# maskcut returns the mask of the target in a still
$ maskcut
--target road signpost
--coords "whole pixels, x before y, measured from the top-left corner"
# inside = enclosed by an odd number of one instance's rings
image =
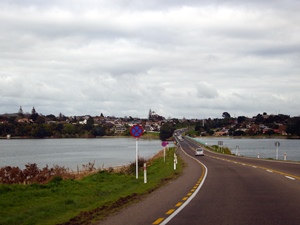
[[[167,141],[163,141],[162,144],[162,145],[164,148],[164,161],[165,163],[166,155],[166,147],[167,147],[169,143]]]
[[[142,135],[144,131],[142,126],[138,125],[135,125],[131,127],[130,130],[131,135],[136,138],[136,179],[138,179],[138,161],[139,157],[138,146],[138,138]]]

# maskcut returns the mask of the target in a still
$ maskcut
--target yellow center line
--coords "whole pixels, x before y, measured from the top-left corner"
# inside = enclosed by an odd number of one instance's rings
[[[153,225],[157,225],[161,223],[165,218],[160,218],[156,220],[153,224]]]
[[[270,168],[259,166],[254,165],[250,164],[243,163],[235,161],[231,161],[236,164],[240,164],[245,166],[249,166],[254,168],[258,168],[266,171],[275,173],[290,177],[294,178],[295,179],[300,180],[300,177],[298,176],[297,176],[283,172],[275,170]],[[212,156],[208,156],[216,159],[222,160],[222,158]]]
[[[179,207],[184,203],[180,202],[176,204],[176,207]]]
[[[176,209],[172,209],[170,210],[165,214],[169,215],[172,214],[175,210]]]
[[[205,176],[206,172],[206,170],[204,166],[197,160],[196,160],[201,166],[203,168],[201,176],[191,191],[189,194],[188,192],[187,196],[182,199],[182,201],[184,201],[188,200],[191,195],[193,195],[193,193],[190,193],[193,192],[195,192],[196,189],[199,188],[199,187],[203,180]],[[157,219],[153,224],[153,225],[157,225],[160,224],[166,219],[168,220],[169,216],[168,218],[161,218]],[[170,215],[174,213],[177,209],[170,209],[166,214],[166,215]],[[175,206],[179,208],[179,207],[183,205],[183,202],[178,202]],[[183,153],[187,154],[186,152]]]

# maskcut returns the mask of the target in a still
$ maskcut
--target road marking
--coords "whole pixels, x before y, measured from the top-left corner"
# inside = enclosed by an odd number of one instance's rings
[[[300,180],[300,177],[298,176],[293,175],[279,171],[264,167],[260,166],[256,166],[249,164],[244,164],[250,166],[254,168],[258,168],[266,171],[271,173],[275,173],[286,176],[288,178],[294,180]],[[214,159],[222,160],[222,158],[214,156],[208,156],[207,154],[207,157],[216,158]],[[241,163],[236,161],[231,161],[236,164],[240,164],[242,165],[245,163]]]
[[[185,197],[181,200],[185,201],[189,198],[187,197]]]
[[[189,204],[192,199],[194,198],[201,188],[202,187],[207,176],[208,170],[206,166],[201,162],[197,159],[187,154],[181,147],[181,149],[185,155],[186,154],[189,157],[195,160],[202,166],[203,170],[202,174],[198,181],[196,185],[198,186],[195,192],[191,193],[188,193],[188,196],[190,196],[185,202],[181,202],[180,208],[179,206],[170,216],[165,219],[163,218],[161,218],[157,220],[152,224],[156,224],[165,225],[179,213],[185,206]],[[157,222],[159,223],[156,223]]]
[[[169,215],[172,214],[175,210],[176,209],[172,209],[170,210],[165,214]]]
[[[179,207],[184,203],[180,202],[178,203],[174,206]]]
[[[160,218],[156,220],[153,224],[153,225],[157,225],[161,223],[164,219],[165,218]]]
[[[284,176],[287,178],[293,180],[297,180],[295,178],[288,176]]]

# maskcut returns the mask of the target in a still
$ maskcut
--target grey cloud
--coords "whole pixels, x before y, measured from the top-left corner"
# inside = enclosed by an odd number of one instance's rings
[[[225,110],[232,114],[244,114],[250,116],[264,111],[274,113],[282,108],[281,112],[298,116],[299,100],[299,37],[298,12],[294,10],[300,8],[298,1],[256,1],[244,2],[235,0],[221,1],[87,1],[43,1],[14,1],[1,1],[0,26],[0,90],[1,96],[0,113],[17,111],[20,105],[30,109],[34,105],[39,112],[46,114],[61,112],[68,115],[81,114],[98,114],[102,112],[107,115],[126,116],[130,114],[146,117],[150,108],[167,117],[220,117]]]

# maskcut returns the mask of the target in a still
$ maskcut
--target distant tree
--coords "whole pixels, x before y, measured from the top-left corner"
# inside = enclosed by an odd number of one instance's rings
[[[275,134],[274,130],[272,129],[270,129],[266,131],[265,134],[270,135]]]
[[[105,129],[105,128],[101,126],[96,126],[98,127],[94,127],[91,131],[91,135],[96,136],[104,136],[106,134]]]
[[[33,107],[31,113],[31,115],[37,114],[37,113],[34,106]]]
[[[225,118],[231,118],[231,115],[227,112],[223,112],[222,117]]]
[[[241,130],[237,130],[233,132],[233,136],[242,136],[246,133],[245,132]]]
[[[264,119],[263,115],[259,114],[258,114],[255,119],[255,123],[258,124],[263,123]]]
[[[90,116],[87,121],[87,125],[88,124],[93,126],[94,125],[94,121],[93,117]]]
[[[18,117],[14,116],[12,116],[8,118],[8,123],[13,124],[17,123],[16,122],[16,118]]]
[[[32,132],[32,136],[34,137],[41,138],[47,137],[49,135],[46,129],[45,130],[45,126],[41,125],[37,125],[35,126],[34,127],[34,128]]]
[[[152,110],[150,108],[148,115],[148,119],[151,120],[152,116]]]
[[[83,126],[83,130],[89,131],[93,129],[92,128],[94,127],[94,121],[92,117],[89,117],[86,124]]]
[[[240,124],[246,121],[246,117],[244,116],[240,116],[237,118],[237,122]]]
[[[22,117],[24,116],[22,106],[20,106],[20,108],[18,112],[18,114],[21,118]]]
[[[291,120],[288,125],[286,131],[288,134],[300,136],[300,118],[295,118]]]
[[[195,129],[195,131],[199,131],[201,127],[201,125],[200,124],[196,124]]]
[[[33,121],[37,121],[36,120],[38,117],[39,116],[34,107],[33,107],[31,112],[30,119],[32,119]]]
[[[59,121],[65,121],[67,118],[61,113],[59,113],[59,117],[58,115]]]
[[[71,135],[76,134],[77,130],[76,127],[72,124],[64,124],[64,127],[62,131],[63,134],[69,134]]]
[[[64,125],[62,123],[58,123],[58,125],[57,123],[54,129],[54,130],[58,132],[62,132],[63,128],[64,130]]]
[[[36,120],[34,121],[39,124],[44,124],[46,121],[45,117],[43,116],[37,116]]]
[[[176,129],[175,126],[172,125],[174,124],[166,123],[164,124],[163,124],[160,130],[160,135],[159,133],[160,139],[160,140],[164,141],[170,138],[171,136],[172,138],[173,133],[175,130]]]
[[[57,119],[55,115],[51,114],[49,115],[48,115],[45,117],[49,120],[56,121]]]

